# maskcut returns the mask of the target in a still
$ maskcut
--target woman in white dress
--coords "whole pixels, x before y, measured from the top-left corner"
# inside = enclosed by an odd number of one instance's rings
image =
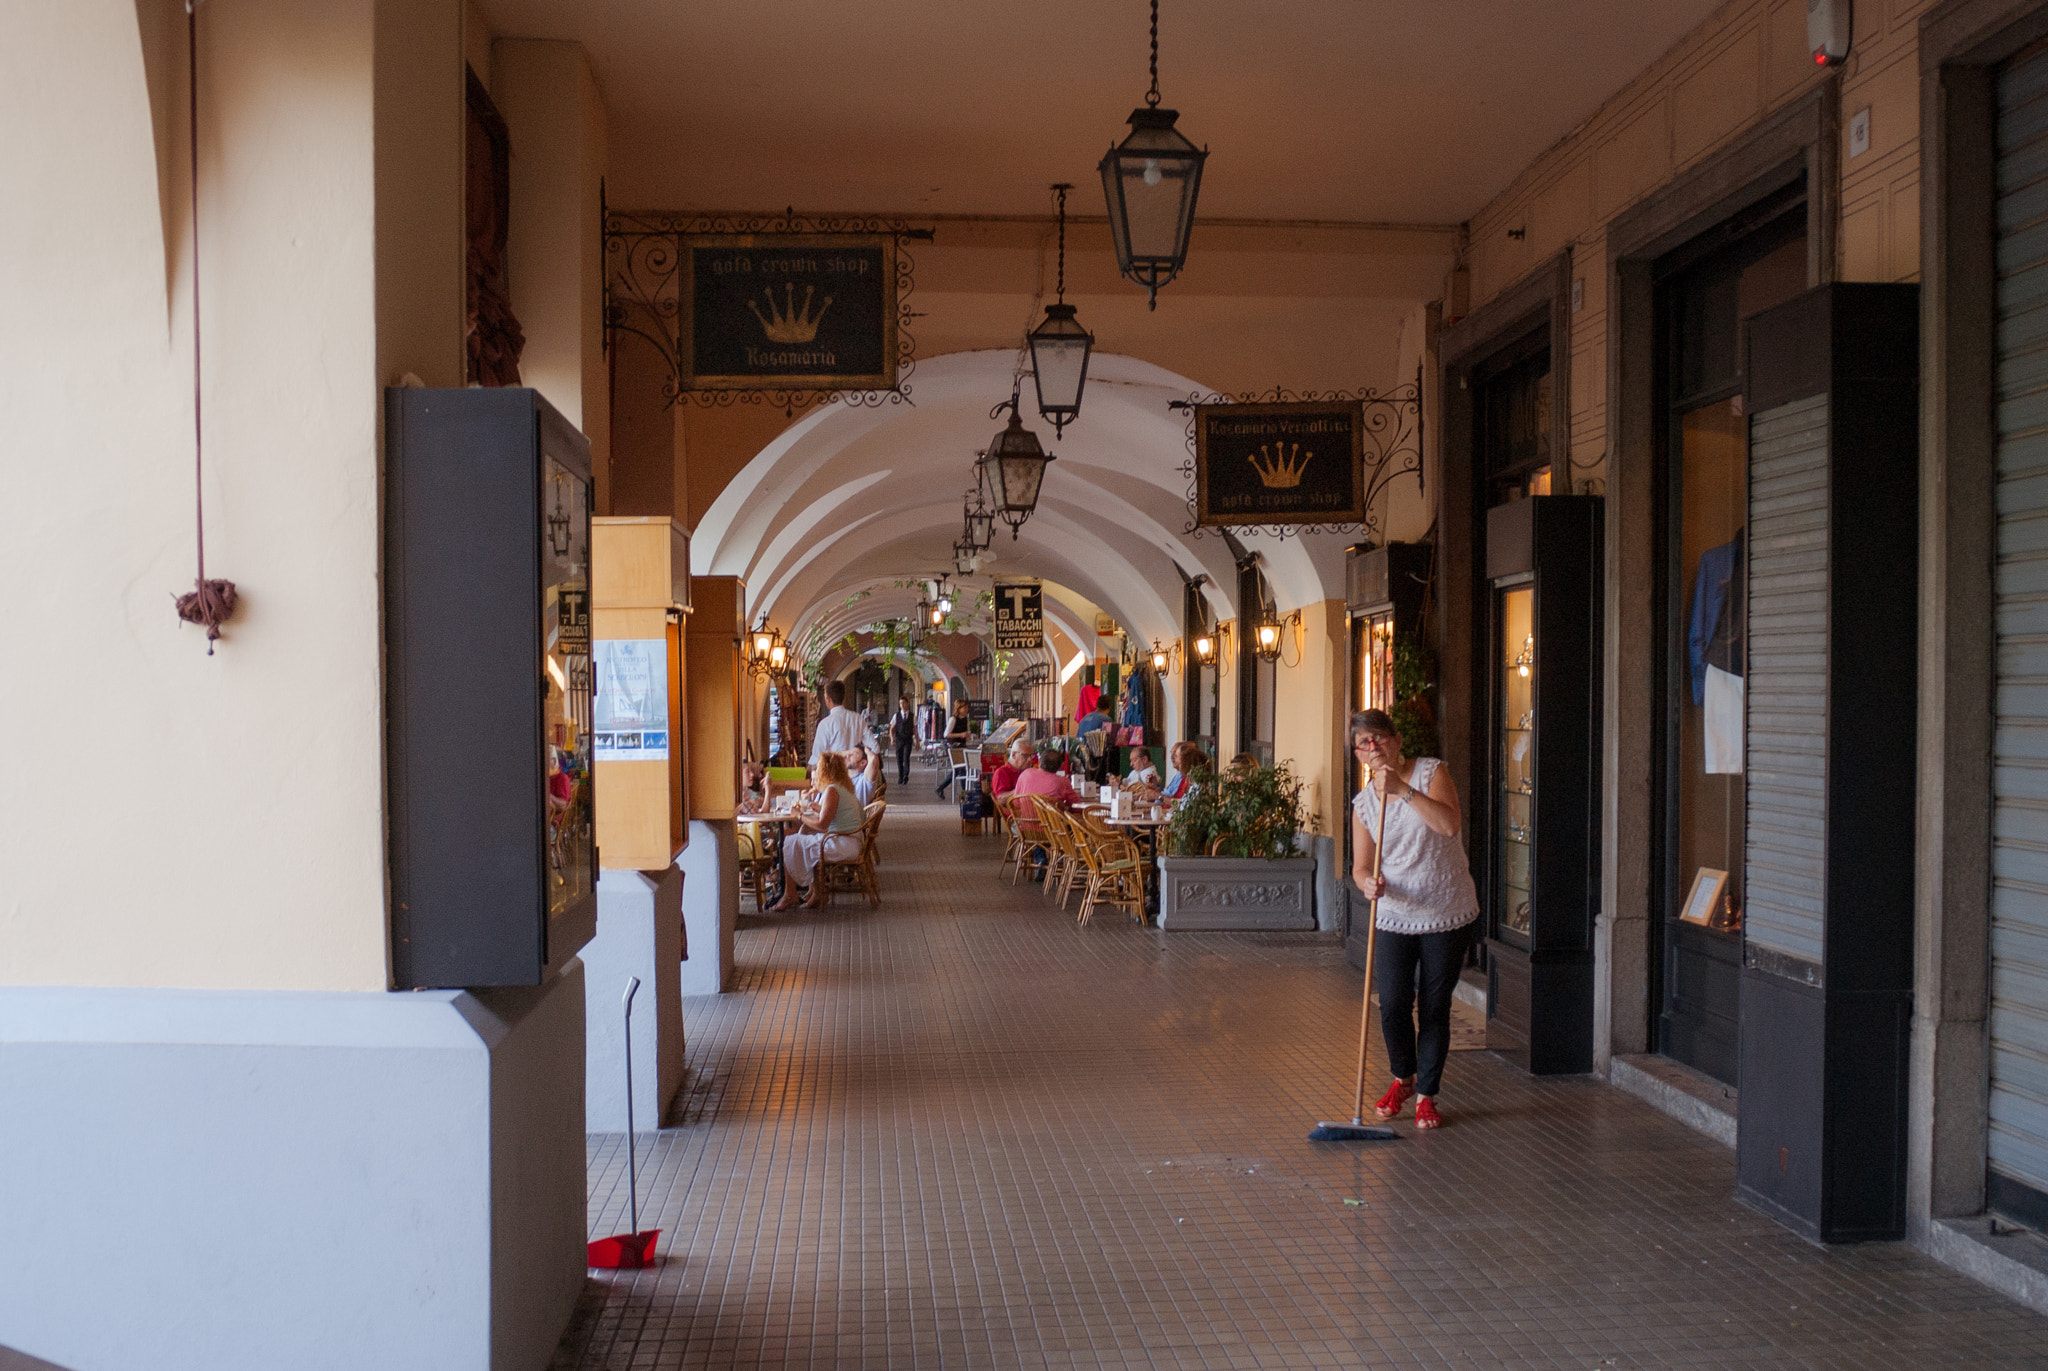
[[[855,795],[843,755],[827,752],[820,755],[812,775],[821,800],[817,809],[803,813],[800,831],[784,838],[783,855],[785,877],[783,894],[772,911],[786,911],[794,906],[797,887],[810,887],[805,907],[816,908],[822,904],[824,883],[813,879],[823,861],[850,861],[860,856],[864,810]]]
[[[1372,782],[1358,793],[1353,808],[1354,881],[1368,898],[1377,898],[1375,975],[1383,1036],[1394,1081],[1375,1107],[1378,1118],[1392,1118],[1414,1096],[1417,1128],[1436,1128],[1444,1121],[1434,1105],[1448,1052],[1451,1005],[1478,908],[1477,893],[1460,836],[1461,818],[1457,789],[1438,758],[1406,759],[1395,724],[1383,710],[1367,710],[1352,716],[1353,752],[1371,768]],[[1374,877],[1374,855],[1383,840],[1385,849]]]

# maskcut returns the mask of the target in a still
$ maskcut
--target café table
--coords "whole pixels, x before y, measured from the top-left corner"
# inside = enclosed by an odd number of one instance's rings
[[[1145,881],[1148,895],[1147,904],[1148,912],[1156,911],[1158,895],[1158,835],[1171,821],[1170,814],[1153,817],[1148,814],[1134,814],[1120,818],[1105,816],[1104,821],[1112,826],[1129,829],[1145,861]]]
[[[743,813],[735,816],[735,823],[754,827],[757,848],[767,856],[774,886],[773,893],[764,888],[756,888],[757,908],[765,910],[772,901],[780,899],[783,883],[782,840],[789,825],[800,823],[803,817],[801,811],[793,810],[759,813]]]

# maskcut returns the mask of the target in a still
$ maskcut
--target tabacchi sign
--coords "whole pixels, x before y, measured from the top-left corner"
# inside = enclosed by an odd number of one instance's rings
[[[1044,644],[1041,584],[1036,581],[1024,582],[998,582],[994,587],[994,647],[999,650],[1035,649]]]
[[[683,386],[688,389],[890,389],[896,384],[898,304],[895,238],[889,235],[695,235],[684,238],[679,348]]]
[[[1202,526],[1334,524],[1364,521],[1363,410],[1356,401],[1200,405],[1196,407],[1197,522]]]

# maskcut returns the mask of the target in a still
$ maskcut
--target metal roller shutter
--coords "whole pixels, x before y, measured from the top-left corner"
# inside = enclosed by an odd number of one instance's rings
[[[1790,403],[1752,416],[1748,569],[1747,800],[1745,941],[1817,966],[1822,963],[1825,901],[1829,587],[1828,398],[1824,395]]]
[[[1988,1164],[1993,1174],[2048,1192],[2048,54],[2009,67],[2000,77],[1997,203],[1997,421],[1999,434],[1996,557],[1996,678]]]

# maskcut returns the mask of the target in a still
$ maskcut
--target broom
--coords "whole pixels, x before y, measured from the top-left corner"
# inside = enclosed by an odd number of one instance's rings
[[[624,998],[626,1095],[629,1197],[629,1221],[632,1231],[590,1241],[587,1245],[587,1266],[600,1269],[637,1269],[654,1265],[654,1248],[661,1229],[638,1230],[637,1199],[637,1167],[634,1151],[633,1078],[631,1059],[631,1011],[634,997],[641,983],[637,977],[631,977]]]
[[[1366,1085],[1367,1053],[1371,1016],[1378,896],[1372,900],[1368,921],[1363,998],[1353,1118],[1350,1123],[1320,1121],[1308,1136],[1308,1140],[1321,1142],[1393,1140],[1398,1136],[1391,1128],[1363,1123],[1363,1102]],[[1373,866],[1373,877],[1376,885],[1380,877],[1384,845],[1387,796],[1383,787],[1379,799],[1379,819]]]

